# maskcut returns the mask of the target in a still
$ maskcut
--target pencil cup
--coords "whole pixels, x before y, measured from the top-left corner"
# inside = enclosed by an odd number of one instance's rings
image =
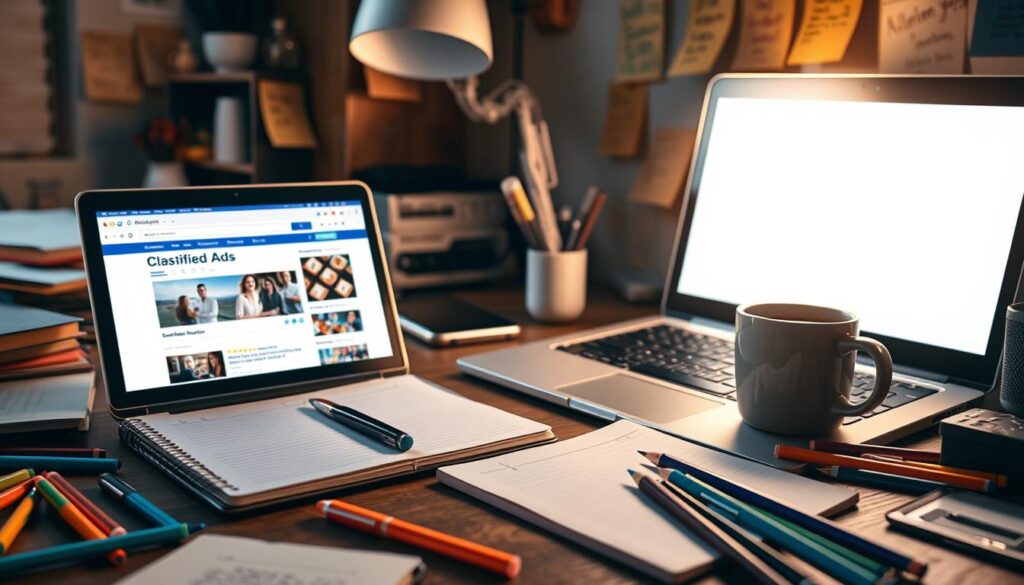
[[[587,249],[570,251],[548,252],[530,248],[527,253],[526,274],[526,309],[531,316],[540,321],[547,322],[567,322],[577,319],[586,307],[587,257]]]

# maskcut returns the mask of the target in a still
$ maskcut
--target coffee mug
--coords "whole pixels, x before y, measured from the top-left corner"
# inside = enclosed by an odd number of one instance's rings
[[[738,307],[736,313],[735,367],[737,387],[736,398],[741,417],[751,426],[769,432],[792,435],[825,435],[838,428],[844,417],[857,416],[875,409],[885,400],[891,384],[893,369],[890,354],[883,344],[873,339],[859,336],[859,319],[851,313],[832,308],[795,304],[751,304]],[[849,401],[857,351],[865,351],[875,363],[875,386],[868,399],[854,404]]]

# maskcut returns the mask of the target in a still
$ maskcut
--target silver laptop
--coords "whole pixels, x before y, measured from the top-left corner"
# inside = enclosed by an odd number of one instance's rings
[[[1004,308],[1013,300],[1020,276],[1024,243],[1021,214],[1024,195],[1024,78],[849,76],[726,75],[713,80],[707,91],[674,250],[659,315],[460,359],[462,372],[604,419],[628,419],[718,448],[779,466],[772,449],[777,443],[806,444],[807,438],[782,438],[743,425],[735,404],[732,327],[736,305],[748,302],[787,301],[839,307],[859,314],[863,331],[888,346],[896,365],[895,381],[884,404],[866,416],[847,418],[831,438],[844,441],[884,443],[922,429],[980,399],[996,382],[1001,352]],[[861,363],[856,374],[853,397],[866,397],[872,386],[872,365]]]

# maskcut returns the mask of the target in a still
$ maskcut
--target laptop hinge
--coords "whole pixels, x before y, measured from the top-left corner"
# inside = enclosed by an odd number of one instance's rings
[[[370,380],[384,378],[384,372],[377,371],[350,375],[342,377],[320,380],[293,385],[272,387],[234,394],[217,396],[176,404],[165,412],[175,414],[210,408],[304,393],[320,389],[347,385]],[[147,414],[161,412],[158,405],[147,407]]]

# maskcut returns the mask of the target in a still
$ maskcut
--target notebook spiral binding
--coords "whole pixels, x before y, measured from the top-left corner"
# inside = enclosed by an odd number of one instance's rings
[[[127,446],[160,467],[171,466],[174,470],[187,476],[197,483],[203,484],[210,488],[223,491],[230,490],[234,491],[240,489],[206,467],[178,445],[165,437],[140,419],[128,419],[119,426],[119,433],[122,440]]]

